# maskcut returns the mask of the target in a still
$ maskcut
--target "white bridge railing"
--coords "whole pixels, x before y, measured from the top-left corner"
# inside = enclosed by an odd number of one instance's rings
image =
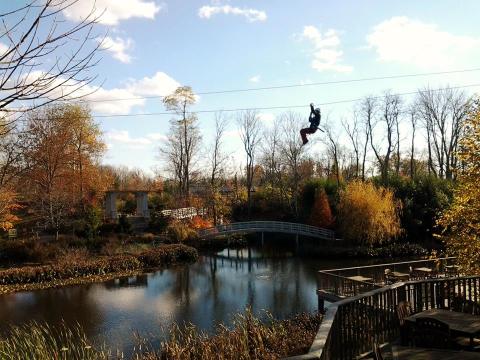
[[[231,233],[267,232],[274,232],[294,234],[330,240],[335,240],[335,235],[333,231],[327,229],[296,223],[273,221],[251,221],[247,222],[239,222],[217,226],[212,228],[199,231],[199,235],[202,237],[214,237],[220,235]]]

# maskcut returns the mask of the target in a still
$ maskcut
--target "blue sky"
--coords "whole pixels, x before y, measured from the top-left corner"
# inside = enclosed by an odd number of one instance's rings
[[[107,49],[101,53],[102,60],[95,70],[103,81],[102,88],[89,97],[94,115],[136,114],[164,111],[160,99],[111,101],[123,98],[166,95],[179,84],[188,85],[198,92],[284,85],[430,72],[480,68],[480,28],[477,21],[480,10],[480,2],[476,0],[371,1],[329,1],[299,0],[295,1],[175,0],[96,0],[96,8],[106,10],[97,30],[99,34],[107,33]],[[201,95],[195,109],[204,110],[302,105],[306,107],[293,109],[308,116],[308,104],[360,98],[369,94],[380,95],[383,90],[390,89],[394,92],[408,92],[428,85],[432,87],[459,86],[480,83],[480,71],[464,73],[272,90],[209,95]],[[170,116],[138,116],[127,117],[97,117],[109,147],[104,163],[137,167],[148,171],[162,164],[158,157],[158,148],[168,130]],[[355,103],[321,107],[333,124],[339,124],[342,115],[347,117]],[[92,7],[93,0],[81,0],[63,15],[68,22],[75,22]],[[241,159],[241,150],[235,123],[232,119],[228,133],[228,150],[237,159]],[[213,114],[198,114],[205,145],[212,136]],[[261,116],[266,127],[282,110],[261,110]],[[464,90],[469,94],[477,91],[480,87],[469,87]],[[311,147],[310,152],[322,151],[319,145]]]

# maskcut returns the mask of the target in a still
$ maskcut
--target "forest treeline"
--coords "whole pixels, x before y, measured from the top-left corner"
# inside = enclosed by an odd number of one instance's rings
[[[313,135],[322,146],[316,155],[302,146],[298,130],[305,124],[304,114],[286,112],[276,117],[270,126],[266,125],[256,110],[241,111],[229,116],[221,112],[215,114],[212,134],[202,134],[199,128],[199,118],[191,109],[197,98],[190,87],[181,87],[162,101],[172,114],[166,141],[159,142],[161,163],[158,174],[151,176],[140,170],[102,165],[106,147],[102,133],[88,107],[82,103],[51,104],[28,112],[14,123],[5,124],[0,139],[0,213],[3,230],[22,223],[56,233],[94,227],[90,222],[102,222],[104,191],[113,189],[130,190],[138,189],[151,190],[150,203],[153,215],[161,209],[192,206],[208,209],[208,224],[249,219],[269,219],[301,222],[334,229],[342,236],[361,243],[387,242],[393,238],[420,241],[431,239],[438,215],[451,203],[456,180],[466,166],[457,155],[472,103],[463,92],[453,89],[421,89],[409,104],[400,97],[387,91],[380,97],[366,97],[355,105],[349,117],[336,119],[333,114],[322,120],[323,133]],[[242,164],[234,164],[225,144],[227,130],[234,126],[243,145],[244,160]],[[120,198],[119,211],[126,214],[135,212],[135,203],[131,194]]]

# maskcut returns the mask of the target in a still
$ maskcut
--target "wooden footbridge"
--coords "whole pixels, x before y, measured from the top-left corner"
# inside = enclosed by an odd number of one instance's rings
[[[325,229],[303,224],[277,221],[250,221],[246,222],[239,222],[221,225],[199,231],[200,237],[209,238],[229,234],[261,233],[269,232],[278,233],[282,233],[305,236],[315,238],[327,240],[335,240],[335,233],[331,230]]]

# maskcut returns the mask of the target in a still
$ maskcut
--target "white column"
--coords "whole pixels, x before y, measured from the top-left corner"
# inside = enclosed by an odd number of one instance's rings
[[[106,217],[110,219],[117,219],[116,198],[116,192],[107,192],[106,197],[105,203]]]
[[[135,192],[136,202],[137,205],[136,210],[136,215],[141,217],[148,218],[149,218],[148,199],[148,193],[146,192]]]

